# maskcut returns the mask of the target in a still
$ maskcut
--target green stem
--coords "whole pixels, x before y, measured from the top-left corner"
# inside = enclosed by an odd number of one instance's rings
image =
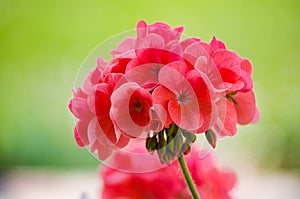
[[[200,199],[200,197],[195,187],[195,185],[193,181],[193,179],[192,179],[186,164],[184,158],[182,154],[178,159],[179,162],[181,167],[182,172],[185,178],[187,184],[194,199]]]

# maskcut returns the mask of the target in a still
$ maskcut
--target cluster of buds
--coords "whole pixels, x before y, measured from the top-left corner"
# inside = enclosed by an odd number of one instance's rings
[[[151,137],[149,134],[146,140],[146,149],[151,153],[155,152],[156,149],[158,155],[161,162],[168,164],[174,160],[174,158],[179,157],[184,154],[185,155],[189,153],[191,148],[191,144],[195,142],[196,138],[196,135],[189,132],[180,128],[176,125],[175,124],[171,124],[169,128],[164,128],[159,132],[155,132]]]

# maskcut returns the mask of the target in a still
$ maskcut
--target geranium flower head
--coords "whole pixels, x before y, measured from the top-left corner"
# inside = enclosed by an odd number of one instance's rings
[[[96,152],[99,159],[103,160],[109,157],[114,152],[127,146],[130,140],[141,139],[146,142],[147,149],[151,152],[157,151],[160,159],[168,165],[176,157],[189,151],[191,145],[196,139],[195,134],[201,134],[209,131],[212,138],[218,138],[226,136],[232,136],[236,134],[237,124],[243,125],[255,122],[260,118],[253,89],[251,62],[247,59],[242,58],[235,52],[227,49],[224,43],[214,37],[207,43],[198,38],[187,38],[182,41],[183,27],[171,28],[168,24],[160,22],[149,24],[142,20],[137,23],[136,36],[126,38],[110,51],[111,57],[108,61],[99,56],[96,61],[96,66],[89,74],[81,87],[73,91],[73,97],[70,102],[69,109],[77,119],[74,134],[76,142],[80,147],[88,147],[92,152]],[[176,147],[170,146],[175,143]]]

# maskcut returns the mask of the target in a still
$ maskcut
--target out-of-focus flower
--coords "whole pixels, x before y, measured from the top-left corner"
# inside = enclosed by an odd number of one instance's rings
[[[146,198],[159,199],[161,198],[166,199],[188,199],[192,198],[186,185],[177,161],[170,165],[158,170],[146,173],[127,173],[107,167],[102,168],[101,173],[101,177],[103,180],[103,191],[100,198],[105,199],[127,198],[134,199],[142,199]],[[192,151],[186,158],[187,164],[202,199],[231,199],[230,190],[235,186],[236,178],[232,171],[217,168],[211,154],[203,158],[199,158],[199,153],[194,147]],[[120,151],[112,158],[121,170],[127,167],[133,168],[137,166],[135,162],[139,161],[146,164],[137,165],[141,167],[148,164],[162,164],[157,161],[157,156],[148,154],[137,160],[135,160],[129,155]]]

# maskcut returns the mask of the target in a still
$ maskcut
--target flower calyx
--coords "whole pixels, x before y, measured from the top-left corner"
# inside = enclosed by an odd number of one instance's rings
[[[191,151],[191,145],[196,139],[196,135],[178,127],[177,125],[173,124],[171,124],[169,128],[164,128],[162,131],[158,132],[154,132],[152,136],[148,135],[147,139],[146,140],[146,148],[151,154],[156,150],[159,158],[161,162],[167,164],[171,163],[174,159],[182,155],[182,154],[186,155],[187,154]]]

